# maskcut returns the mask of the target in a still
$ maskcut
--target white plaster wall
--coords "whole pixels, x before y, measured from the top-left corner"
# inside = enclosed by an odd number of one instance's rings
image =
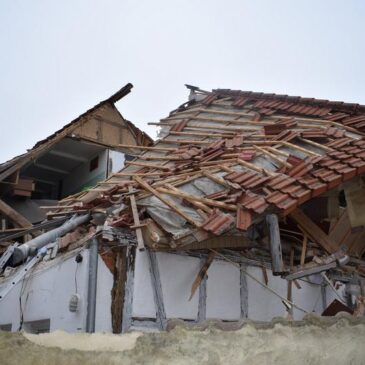
[[[248,298],[248,319],[256,320],[270,321],[274,316],[285,316],[286,312],[285,308],[281,301],[281,299],[271,293],[265,288],[251,278],[247,276]],[[268,286],[285,298],[287,297],[287,281],[276,276],[273,276],[271,271],[267,269],[268,281]],[[262,269],[257,267],[247,267],[247,272],[261,282],[264,282]]]
[[[157,260],[159,268],[161,283],[166,315],[167,318],[178,318],[194,320],[197,319],[199,298],[199,291],[198,289],[193,297],[189,302],[189,298],[191,293],[191,287],[200,269],[200,259],[196,258],[164,253],[157,253]]]
[[[62,195],[65,196],[72,194],[79,191],[86,186],[94,186],[97,182],[102,180],[106,178],[107,164],[107,150],[105,150],[89,159],[89,162],[83,163],[79,165],[68,175],[63,179]],[[97,168],[90,172],[89,169],[90,168],[89,163],[94,157],[99,156],[99,160]]]
[[[0,324],[12,323],[12,331],[18,331],[21,313],[19,299],[22,289],[22,303],[24,322],[50,319],[50,331],[63,330],[70,332],[80,332],[85,331],[87,308],[88,268],[89,251],[85,249],[81,251],[84,260],[78,265],[75,261],[75,254],[66,258],[61,256],[47,263],[41,263],[42,268],[38,269],[29,277],[18,283],[0,303]],[[104,263],[99,256],[96,313],[96,331],[111,331],[111,316],[110,311],[111,297],[110,292],[113,282],[113,277]],[[80,310],[74,313],[70,312],[68,308],[70,296],[76,292],[75,283],[75,271],[77,281],[78,293],[81,297]],[[76,264],[78,268],[76,273]]]
[[[207,288],[207,302],[206,315],[207,319],[211,319],[238,320],[240,317],[240,272],[239,268],[229,263],[221,261],[214,261],[211,265],[208,271]]]
[[[298,305],[303,309],[310,313],[315,313],[320,314],[324,311],[323,305],[321,285],[313,284],[303,280],[298,280],[298,282],[302,289],[297,288],[293,282],[292,286],[292,290],[293,302]],[[294,308],[293,313],[294,319],[298,320],[304,318],[302,317],[306,314],[301,311]]]
[[[124,153],[117,151],[109,150],[109,158],[111,162],[111,168],[109,172],[110,173],[118,172],[124,167],[125,157]]]
[[[24,322],[46,319],[50,319],[50,330],[62,329],[66,331],[75,332],[84,330],[84,326],[86,315],[86,301],[82,299],[80,311],[72,314],[68,309],[68,305],[71,294],[75,293],[75,271],[76,267],[75,256],[65,259],[61,257],[49,262],[47,266],[40,270],[35,271],[31,276],[18,283],[0,303],[0,323],[12,323],[12,331],[18,330],[20,322],[20,308],[19,299],[21,290],[23,285],[22,303]],[[86,298],[87,290],[88,251],[83,249],[82,254],[84,259],[79,265],[77,272],[78,292],[82,298]]]
[[[249,277],[247,277],[248,289],[248,318],[255,320],[269,321],[276,316],[287,316],[287,311],[280,298],[276,296]],[[312,284],[306,281],[297,280],[301,288],[299,289],[292,282],[292,301],[302,309],[309,313],[314,313],[321,314],[323,310],[321,287],[320,285]],[[288,281],[278,276],[273,276],[271,270],[267,270],[268,278],[268,286],[287,299]],[[261,282],[264,282],[262,269],[255,267],[248,267],[248,273],[252,275]],[[306,313],[299,309],[293,307],[293,318],[300,321]]]
[[[112,299],[111,294],[114,279],[112,274],[102,259],[99,254],[98,261],[98,271],[97,284],[96,307],[95,332],[112,332],[111,307],[111,303]]]
[[[156,311],[153,294],[150,274],[148,257],[146,252],[141,252],[137,250],[136,256],[135,267],[134,279],[132,313],[132,317],[152,318],[156,318]]]
[[[179,318],[192,320],[197,319],[199,290],[197,290],[192,300],[188,301],[192,284],[200,268],[200,260],[196,258],[166,253],[157,253],[157,259],[161,281],[162,290],[167,318]],[[207,319],[239,320],[241,311],[240,294],[240,272],[239,268],[225,261],[215,260],[209,268],[207,282],[206,315]],[[146,252],[137,252],[136,260],[133,305],[133,316],[141,318],[156,318],[156,313],[150,275],[148,258]],[[276,296],[267,289],[251,278],[246,276],[248,292],[248,318],[254,320],[269,321],[278,316],[287,316],[287,311],[280,298]],[[293,302],[306,311],[321,314],[323,310],[321,286],[298,280],[301,290],[292,283],[292,292]],[[283,297],[287,298],[288,281],[277,276],[273,276],[271,270],[267,270],[268,280],[268,286]],[[263,284],[264,280],[262,269],[258,267],[248,266],[246,271]],[[300,320],[306,313],[294,308],[293,313],[294,319]],[[327,289],[327,303],[331,301],[332,295]]]

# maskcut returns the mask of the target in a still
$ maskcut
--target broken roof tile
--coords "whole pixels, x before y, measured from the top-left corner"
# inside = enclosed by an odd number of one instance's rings
[[[292,177],[298,178],[303,176],[312,170],[313,166],[309,161],[305,160],[304,161],[291,169],[287,172],[288,175]]]
[[[237,157],[242,160],[246,161],[250,161],[255,157],[256,153],[256,151],[243,151],[242,153],[241,151]]]
[[[344,175],[343,178],[344,181],[346,181],[352,178],[357,175],[362,174],[364,171],[363,164],[365,161],[360,159],[359,160],[351,164],[352,165],[347,165],[347,167],[342,168],[338,170],[338,172]]]
[[[271,177],[267,176],[259,176],[258,180],[256,177],[254,180],[250,181],[249,180],[241,184],[244,188],[249,189],[257,188],[258,187],[265,183]]]
[[[290,194],[289,195],[296,199],[297,199],[297,204],[298,206],[302,204],[308,200],[312,197],[312,193],[311,190],[301,187],[300,189]]]
[[[233,219],[232,215],[221,212],[219,209],[215,209],[213,213],[201,224],[201,228],[212,233],[216,235],[220,235],[226,231],[228,231],[231,227],[234,222],[234,217]]]
[[[291,184],[296,181],[296,180],[283,174],[284,175],[275,178],[268,184],[266,184],[272,188],[272,189],[276,190],[280,190]]]
[[[238,97],[233,101],[232,106],[237,107],[243,107],[249,100],[249,98],[247,97]]]
[[[264,197],[261,197],[257,196],[256,198],[247,203],[242,204],[246,209],[251,210],[252,210],[258,214],[260,214],[264,212],[268,206]]]
[[[287,194],[281,193],[280,191],[276,191],[270,194],[266,197],[266,201],[271,204],[275,204],[276,205],[282,202],[288,198],[290,196]]]
[[[252,222],[252,215],[249,210],[243,208],[243,207],[239,205],[237,206],[236,219],[236,227],[237,229],[245,231],[251,226]]]
[[[214,102],[218,97],[218,95],[214,94],[210,94],[205,97],[207,98],[204,98],[201,102],[203,105],[208,106]]]
[[[240,136],[236,136],[230,139],[225,139],[225,146],[228,148],[232,148],[237,146],[241,146],[243,144],[244,138],[241,134]]]
[[[287,127],[285,124],[277,123],[275,124],[265,125],[264,127],[264,131],[265,135],[278,135],[287,129]]]
[[[349,138],[343,137],[345,138],[338,138],[326,144],[327,147],[335,148],[339,148],[343,146],[345,146],[351,142],[351,139]]]
[[[303,159],[300,158],[291,154],[290,154],[287,159],[287,162],[293,166],[294,167],[298,165],[303,162]]]
[[[183,130],[188,123],[188,121],[189,120],[186,119],[182,120],[182,121],[175,124],[170,128],[170,132],[171,131],[179,132]]]
[[[287,215],[297,207],[297,200],[290,197],[288,197],[288,198],[276,204],[276,205],[279,209],[283,210],[283,214]]]

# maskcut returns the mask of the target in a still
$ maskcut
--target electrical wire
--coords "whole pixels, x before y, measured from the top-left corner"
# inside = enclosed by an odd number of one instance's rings
[[[79,265],[78,261],[76,264],[75,275],[74,274],[75,289],[75,293],[78,294],[78,290],[77,279],[77,273]]]
[[[292,306],[301,311],[305,313],[308,313],[308,311],[295,304],[295,303],[282,296],[274,290],[265,284],[263,283],[255,277],[247,272],[247,270],[243,269],[239,264],[234,262],[218,252],[212,249],[209,250],[213,252],[219,256],[220,256],[225,260],[233,265],[238,267],[249,277],[253,280],[260,284],[263,287],[269,291],[273,294],[281,299],[284,303],[288,303]]]
[[[21,331],[24,321],[24,313],[22,303],[22,297],[24,293],[28,283],[32,275],[32,271],[34,270],[36,266],[33,266],[24,278],[23,278],[19,296],[20,314],[20,319],[18,331]],[[27,303],[27,298],[26,301]]]

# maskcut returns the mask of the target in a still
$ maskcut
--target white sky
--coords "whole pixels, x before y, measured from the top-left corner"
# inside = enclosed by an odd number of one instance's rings
[[[108,97],[128,82],[134,83],[133,92],[116,105],[123,115],[155,138],[155,128],[146,123],[158,120],[187,100],[188,92],[184,86],[185,82],[205,89],[226,88],[280,93],[354,102],[365,104],[364,40],[365,30],[365,1],[353,0],[254,0],[152,0],[0,0],[0,162],[23,152],[37,141],[49,135],[100,101]]]

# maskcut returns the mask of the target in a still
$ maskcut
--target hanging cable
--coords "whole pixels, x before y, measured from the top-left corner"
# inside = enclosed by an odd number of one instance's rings
[[[229,259],[215,250],[211,249],[208,249],[213,252],[214,252],[228,262],[239,268],[249,277],[253,280],[260,284],[261,286],[265,288],[273,294],[281,299],[284,303],[288,303],[292,306],[301,311],[305,313],[308,313],[308,311],[300,307],[290,300],[282,296],[274,290],[265,284],[263,283],[245,270],[237,263]]]

